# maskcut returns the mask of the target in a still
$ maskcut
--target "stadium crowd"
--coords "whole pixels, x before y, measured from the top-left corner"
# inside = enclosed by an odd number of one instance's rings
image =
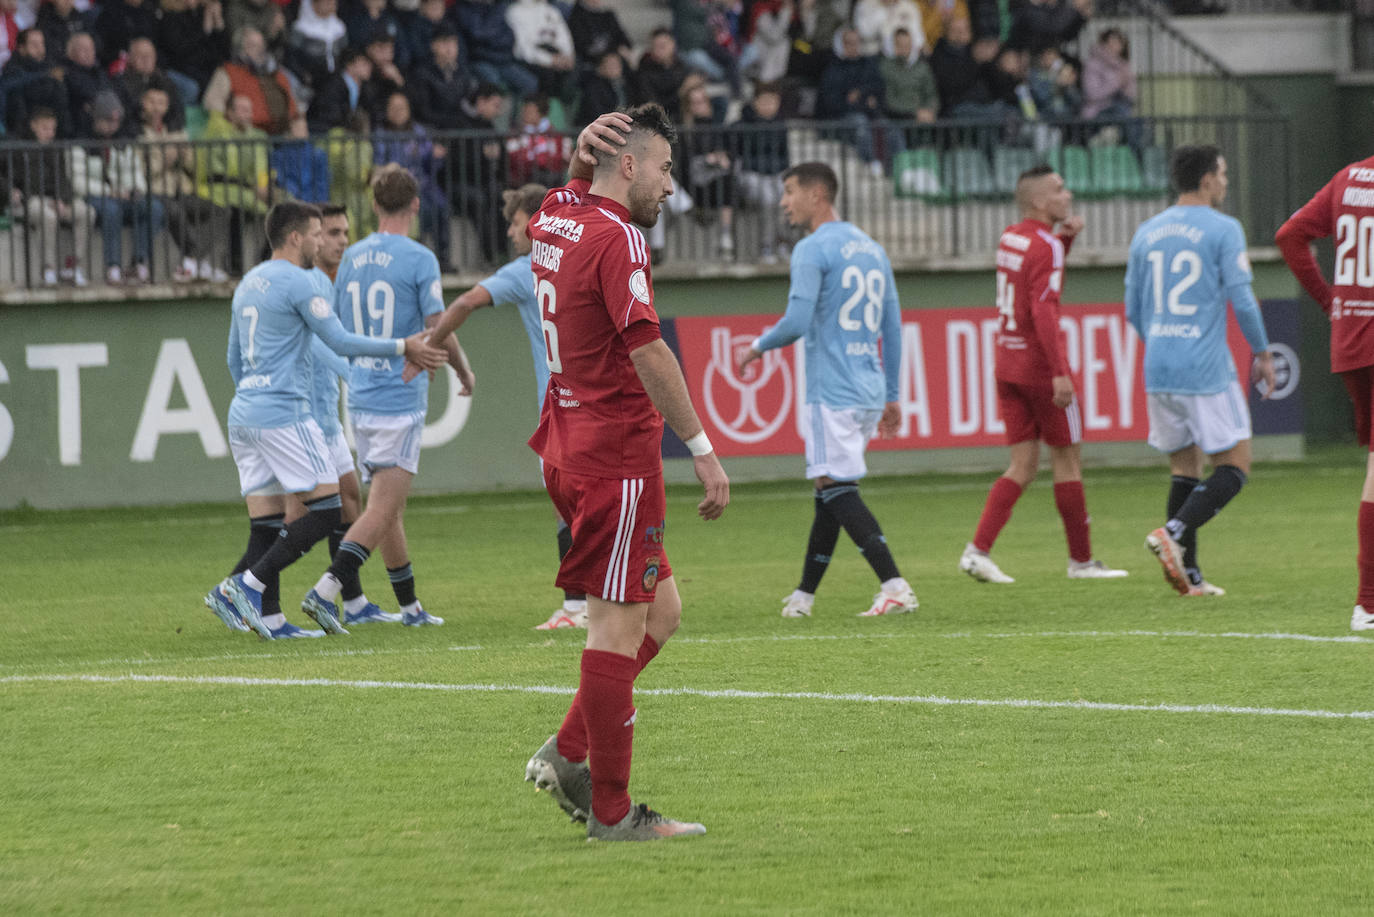
[[[1093,12],[1093,0],[861,0],[704,0],[672,0],[673,28],[659,28],[637,49],[614,11],[598,0],[579,0],[570,7],[543,0],[110,0],[0,0],[0,119],[9,140],[72,140],[70,145],[12,147],[0,159],[12,212],[29,223],[30,276],[86,284],[85,241],[98,224],[107,283],[149,281],[154,235],[168,228],[182,256],[173,280],[216,279],[243,272],[242,229],[280,199],[345,203],[359,236],[370,230],[365,188],[373,166],[394,162],[409,168],[423,183],[419,229],[450,272],[452,213],[472,221],[483,261],[493,265],[505,256],[500,193],[528,182],[555,184],[567,168],[573,130],[604,110],[656,101],[683,127],[677,212],[695,207],[718,219],[721,253],[733,252],[732,210],[743,203],[775,209],[788,162],[786,122],[818,118],[880,176],[903,149],[938,141],[928,126],[940,119],[991,124],[992,138],[1030,143],[1027,123],[1080,119],[1080,140],[1106,129],[1137,145],[1136,89],[1125,38],[1109,29],[1081,56],[1077,39]],[[72,226],[73,253],[58,258],[58,225]],[[218,259],[198,239],[232,239]],[[764,240],[763,260],[777,260],[775,232]],[[132,229],[133,261],[122,252],[125,225]]]

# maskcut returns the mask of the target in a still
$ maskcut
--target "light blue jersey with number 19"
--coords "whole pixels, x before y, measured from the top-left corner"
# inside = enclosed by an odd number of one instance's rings
[[[438,261],[433,252],[405,236],[388,233],[374,233],[345,250],[335,281],[335,307],[345,328],[374,337],[410,336],[424,330],[426,317],[443,311],[444,306]],[[350,372],[348,405],[351,412],[382,415],[404,415],[425,412],[427,405],[428,373],[420,373],[409,384],[401,381],[405,359],[392,357],[385,359],[353,359]]]
[[[832,221],[824,223],[794,247],[791,257],[791,284],[786,312],[778,323],[761,335],[754,346],[761,352],[786,345],[804,336],[806,371],[806,402],[836,409],[856,408],[878,410],[899,398],[901,314],[890,262],[883,248],[850,222]]]

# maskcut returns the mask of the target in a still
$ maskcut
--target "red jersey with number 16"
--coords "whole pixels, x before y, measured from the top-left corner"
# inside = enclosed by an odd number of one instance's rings
[[[574,179],[567,187],[551,190],[526,228],[532,241],[531,264],[551,375],[538,428],[528,442],[547,464],[574,473],[616,479],[645,477],[660,473],[663,419],[648,397],[630,358],[630,352],[661,337],[658,317],[654,308],[648,246],[623,204],[588,193],[588,182]]]
[[[1052,377],[1070,374],[1060,324],[1060,303],[1065,257],[1072,240],[1053,235],[1051,226],[1040,221],[1028,219],[1004,229],[996,254],[996,299],[999,312],[995,374],[996,379],[1023,384],[1049,385]]]
[[[1344,167],[1279,229],[1275,239],[1286,262],[1303,287],[1331,317],[1330,350],[1332,372],[1343,372],[1374,364],[1374,157]],[[1328,285],[1312,253],[1311,241],[1334,235],[1335,249],[1334,284]]]

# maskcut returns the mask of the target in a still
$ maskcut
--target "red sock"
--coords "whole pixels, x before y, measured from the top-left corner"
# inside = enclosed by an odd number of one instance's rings
[[[1359,573],[1358,592],[1358,603],[1367,611],[1374,610],[1374,502],[1362,501],[1359,508],[1358,521],[1358,569]]]
[[[586,725],[582,713],[578,692],[557,734],[557,749],[564,758],[573,762],[580,762],[586,759],[588,752],[588,742]],[[650,636],[646,634],[637,655],[637,673],[642,671],[660,651],[660,645]]]
[[[1071,559],[1078,562],[1084,562],[1092,559],[1092,555],[1089,528],[1089,517],[1087,512],[1082,481],[1057,482],[1054,486],[1055,502],[1063,523],[1068,544]]]
[[[1004,476],[997,479],[990,491],[973,540],[974,547],[983,552],[989,552],[999,533],[1009,520],[1014,506],[1023,491],[1022,487],[1010,478]]]
[[[593,813],[604,826],[617,823],[628,813],[631,805],[628,789],[631,763],[635,709],[633,703],[633,682],[639,666],[636,659],[605,651],[583,650],[579,696],[590,744],[589,754],[593,792]]]

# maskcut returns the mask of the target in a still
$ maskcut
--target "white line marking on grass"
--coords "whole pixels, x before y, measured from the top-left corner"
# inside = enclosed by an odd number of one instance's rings
[[[981,638],[990,639],[1088,637],[1095,638],[1144,637],[1213,639],[1281,640],[1320,643],[1374,644],[1374,639],[1351,635],[1331,636],[1276,632],[1261,633],[1223,632],[1126,630],[1122,631],[1062,631],[985,633],[981,634],[967,633],[953,633],[942,635],[947,638]]]
[[[883,695],[860,693],[789,692],[734,690],[708,690],[683,687],[638,690],[639,696],[686,696],[717,699],[769,700],[809,700],[846,703],[939,706],[1003,707],[1025,709],[1054,709],[1152,713],[1211,714],[1329,719],[1374,720],[1374,710],[1345,711],[1208,704],[1134,704],[1073,700],[951,698],[938,695]],[[464,693],[516,693],[569,696],[575,693],[575,688],[549,685],[478,684],[328,679],[287,679],[235,676],[37,674],[2,677],[0,683],[32,683],[75,682],[99,684],[132,683],[267,687],[323,687],[369,689],[389,689]]]

